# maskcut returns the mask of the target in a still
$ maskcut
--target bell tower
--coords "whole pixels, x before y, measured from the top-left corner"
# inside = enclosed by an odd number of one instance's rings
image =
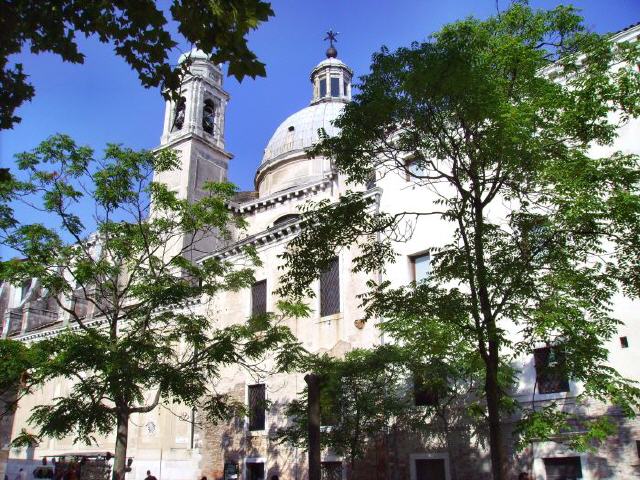
[[[230,97],[222,87],[222,72],[218,65],[212,63],[204,52],[195,49],[180,56],[179,63],[190,62],[188,73],[181,84],[179,100],[166,102],[163,132],[158,150],[170,149],[178,153],[179,167],[175,170],[154,173],[154,182],[162,183],[177,194],[178,198],[196,201],[208,194],[203,188],[206,181],[217,182],[227,180],[228,162],[234,157],[225,148],[224,138],[225,124],[225,110]],[[220,247],[220,240],[214,235],[197,235],[179,239],[175,238],[168,240],[165,254],[171,256],[179,253],[194,261]]]
[[[222,70],[210,61],[204,52],[195,49],[180,56],[179,64],[190,61],[189,72],[181,85],[179,101],[167,101],[166,105],[163,130],[159,149],[171,149],[177,152],[181,163],[181,169],[157,173],[154,177],[154,181],[164,183],[172,190],[176,191],[181,199],[197,200],[205,194],[202,188],[205,181],[223,181],[227,179],[228,163],[233,157],[224,147],[225,112],[229,96],[222,86]]]

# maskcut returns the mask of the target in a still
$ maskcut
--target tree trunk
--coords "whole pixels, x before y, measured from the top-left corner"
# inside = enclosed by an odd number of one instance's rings
[[[500,392],[498,380],[498,368],[497,355],[495,358],[491,353],[493,342],[489,342],[489,360],[486,366],[486,372],[485,389],[489,421],[489,439],[493,480],[506,480],[505,463],[505,455],[499,405],[500,399]]]
[[[311,373],[305,376],[304,379],[308,386],[308,446],[309,480],[321,480],[321,456],[320,433],[320,387],[318,375]]]
[[[115,448],[113,474],[113,480],[124,480],[126,467],[127,455],[128,429],[129,413],[124,409],[119,409],[116,415],[117,417],[117,427]]]

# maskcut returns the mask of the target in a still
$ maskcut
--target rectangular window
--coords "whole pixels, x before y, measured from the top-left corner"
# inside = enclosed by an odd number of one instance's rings
[[[266,386],[263,384],[248,385],[248,399],[249,421],[249,430],[254,431],[264,430],[266,417],[265,413],[266,405]]]
[[[566,368],[566,359],[564,351],[561,346],[539,348],[534,350],[534,357],[538,390],[540,394],[567,392],[569,391],[569,383]]]
[[[343,79],[343,96],[347,97],[348,95],[348,87],[349,83]]]
[[[412,281],[419,282],[428,278],[430,271],[430,255],[428,252],[410,256],[411,267]]]
[[[252,316],[260,315],[265,314],[267,310],[266,305],[266,280],[262,280],[253,284],[251,291],[252,298],[251,311]]]
[[[620,339],[621,348],[628,348],[629,344],[628,345],[628,340],[626,336],[621,336]]]
[[[413,381],[414,402],[415,406],[435,406],[438,402],[438,395],[436,390],[426,383],[420,374],[414,374]]]
[[[326,79],[324,78],[323,77],[320,81],[320,97],[325,97],[327,93],[327,88]]]
[[[566,457],[562,458],[545,458],[544,461],[546,477],[547,480],[574,480],[583,478],[580,457]]]
[[[339,260],[336,256],[331,262],[327,269],[320,275],[320,313],[321,317],[335,314],[340,312],[340,289],[339,266]]]
[[[331,96],[334,97],[339,97],[340,95],[339,80],[339,78],[335,77],[331,77]]]
[[[321,480],[342,480],[342,462],[321,462]]]

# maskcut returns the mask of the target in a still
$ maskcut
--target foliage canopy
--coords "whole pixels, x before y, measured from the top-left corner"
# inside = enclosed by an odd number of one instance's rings
[[[207,183],[204,187],[207,194],[197,201],[187,201],[163,184],[151,181],[155,173],[176,169],[179,165],[175,151],[136,151],[117,145],[108,145],[103,159],[96,159],[91,148],[78,146],[68,136],[56,135],[41,143],[36,149],[16,156],[21,175],[3,186],[5,199],[28,205],[34,223],[16,221],[9,202],[3,206],[2,242],[21,253],[22,259],[0,262],[0,277],[18,285],[28,279],[37,278],[40,299],[56,305],[60,320],[66,318],[69,326],[27,348],[8,340],[0,345],[3,373],[0,386],[10,385],[17,377],[26,379],[18,387],[18,398],[49,381],[64,378],[71,382],[69,391],[33,409],[30,421],[37,429],[36,436],[69,437],[91,444],[96,435],[108,435],[116,428],[115,473],[124,474],[129,416],[151,411],[159,405],[179,404],[200,410],[210,421],[236,413],[241,406],[215,388],[223,367],[254,369],[267,359],[274,369],[283,370],[299,360],[302,348],[280,320],[291,310],[252,317],[247,322],[229,325],[215,317],[215,296],[247,287],[254,283],[253,268],[259,262],[253,250],[247,250],[243,261],[212,256],[195,261],[194,252],[203,241],[220,246],[233,240],[245,223],[226,206],[236,188],[227,183]],[[97,228],[85,227],[87,207]],[[22,365],[13,365],[22,357]]]
[[[482,407],[487,413],[494,479],[507,478],[501,417],[504,409],[521,408],[523,427],[532,422],[545,437],[564,431],[553,407],[544,411],[508,400],[516,379],[507,369],[541,345],[562,345],[567,360],[562,372],[583,386],[582,395],[612,403],[630,416],[640,407],[640,389],[608,366],[606,342],[611,339],[620,323],[612,314],[612,297],[621,290],[633,298],[639,295],[640,235],[639,157],[611,149],[621,126],[640,115],[639,42],[613,43],[610,37],[588,33],[574,7],[561,6],[549,11],[531,9],[525,2],[514,2],[506,11],[486,20],[468,19],[445,26],[428,41],[392,52],[384,48],[373,56],[370,73],[362,77],[358,93],[335,124],[342,130],[335,138],[324,138],[310,153],[331,158],[337,170],[355,189],[335,204],[322,203],[305,207],[303,233],[292,241],[284,258],[289,266],[281,291],[299,297],[310,293],[309,285],[341,247],[357,245],[360,253],[353,268],[374,274],[396,259],[392,244],[414,225],[438,217],[439,227],[451,232],[448,242],[427,244],[433,261],[429,280],[399,291],[386,281],[372,281],[363,301],[371,319],[385,318],[382,326],[401,339],[406,337],[405,315],[409,310],[415,318],[411,335],[439,346],[443,363],[454,365],[446,353],[460,341],[482,361]],[[421,194],[419,202],[393,211],[378,211],[375,192],[361,193],[374,171],[383,190],[385,179],[396,174],[409,178]],[[609,430],[595,423],[588,433],[601,439]]]
[[[190,43],[210,54],[213,62],[219,63],[228,62],[230,74],[241,80],[246,76],[265,76],[265,66],[247,46],[246,35],[274,15],[270,3],[259,0],[174,0],[166,12],[153,0],[123,0],[115,2],[106,2],[91,0],[62,0],[44,1],[21,0],[5,2],[0,13],[0,124],[0,130],[10,128],[21,119],[14,112],[23,102],[31,99],[36,92],[28,82],[21,63],[12,64],[9,57],[28,47],[32,53],[50,52],[59,55],[65,62],[84,63],[84,55],[79,51],[76,36],[80,33],[86,36],[96,36],[100,42],[113,44],[115,53],[124,59],[138,75],[143,86],[177,90],[187,69],[175,68],[169,63],[169,55],[177,44],[168,21],[176,22],[178,32]]]

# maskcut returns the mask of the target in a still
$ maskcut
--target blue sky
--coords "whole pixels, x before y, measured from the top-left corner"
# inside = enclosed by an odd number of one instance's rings
[[[250,45],[267,66],[267,78],[239,82],[232,79],[225,79],[225,87],[231,95],[226,124],[227,149],[235,155],[230,167],[230,179],[244,189],[253,189],[253,178],[264,148],[274,130],[287,116],[308,104],[311,93],[309,74],[314,65],[324,58],[325,44],[322,40],[327,29],[331,28],[340,32],[338,48],[340,58],[352,67],[358,76],[367,72],[371,55],[384,44],[391,48],[407,45],[413,40],[422,40],[448,22],[469,16],[485,17],[496,12],[496,0],[368,0],[333,0],[317,1],[279,0],[272,3],[276,16],[250,36]],[[30,149],[46,137],[57,132],[70,134],[78,143],[90,145],[100,152],[107,142],[122,143],[133,148],[152,148],[158,145],[164,113],[164,103],[158,90],[146,90],[140,86],[137,78],[123,60],[113,54],[111,48],[92,39],[81,39],[81,49],[86,55],[85,65],[70,65],[51,55],[22,54],[13,59],[23,63],[36,89],[35,99],[18,110],[23,121],[12,130],[0,132],[0,161],[3,166],[11,166],[14,153]],[[616,31],[640,20],[640,0],[576,0],[573,4],[582,9],[588,27],[598,32]],[[564,1],[531,1],[534,6],[552,7]],[[180,52],[175,51],[175,61]]]

